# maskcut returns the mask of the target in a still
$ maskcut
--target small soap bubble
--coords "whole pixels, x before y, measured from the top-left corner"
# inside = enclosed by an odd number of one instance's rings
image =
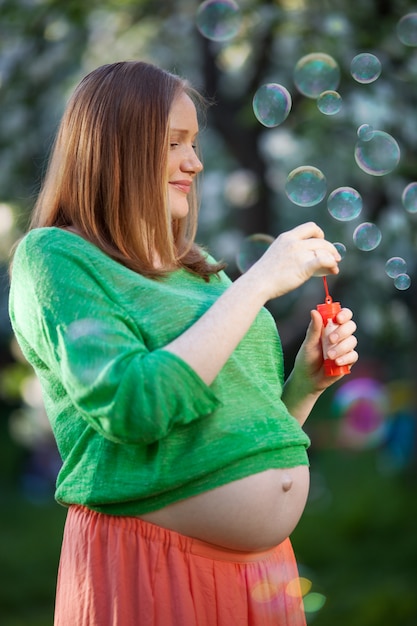
[[[339,253],[342,259],[346,256],[346,247],[343,243],[339,242],[334,242],[333,244]]]
[[[409,288],[411,284],[411,280],[410,276],[406,273],[402,273],[395,277],[394,282],[394,286],[399,290],[405,290]]]
[[[406,211],[410,213],[417,213],[417,182],[413,182],[406,186],[402,194],[402,203]]]
[[[340,187],[330,193],[327,202],[328,211],[336,220],[343,221],[350,221],[358,217],[362,210],[363,205],[361,196],[358,191],[350,187]]]
[[[362,53],[355,56],[352,60],[350,68],[352,77],[358,82],[364,84],[371,83],[378,79],[382,70],[382,66],[380,60],[375,55],[368,53]]]
[[[317,100],[317,106],[320,112],[326,115],[330,116],[339,113],[342,107],[342,99],[341,95],[337,92],[333,90],[327,90],[320,94]]]
[[[356,163],[360,169],[369,174],[375,176],[383,176],[393,171],[398,164],[400,159],[400,149],[396,140],[390,135],[383,131],[375,130],[370,140],[364,141],[360,138],[356,145],[354,154]]]
[[[244,273],[253,265],[257,262],[270,246],[274,240],[274,238],[268,234],[258,233],[245,238],[240,246],[240,247],[236,256],[236,264],[240,272]]]
[[[417,12],[412,12],[402,17],[397,24],[397,35],[399,39],[404,45],[408,46],[413,47],[417,46]]]
[[[336,61],[330,56],[324,53],[311,53],[299,59],[294,70],[294,82],[299,92],[309,98],[317,98],[325,91],[336,91],[340,81],[340,68]]]
[[[401,257],[392,257],[388,259],[385,265],[385,271],[387,275],[391,278],[395,278],[401,274],[406,273],[407,269],[407,265],[405,260]]]
[[[365,142],[371,140],[374,134],[374,130],[372,126],[368,124],[363,124],[358,128],[357,133],[357,135],[360,140]]]
[[[260,87],[256,92],[253,99],[253,110],[256,117],[265,127],[275,127],[282,123],[288,116],[290,112],[292,104],[291,96],[287,89],[283,86],[275,83],[269,83]]]
[[[301,166],[291,171],[287,178],[285,189],[288,198],[295,204],[306,207],[314,206],[320,202],[325,196],[327,188],[327,182],[325,176],[318,168],[311,166]]]
[[[353,234],[353,239],[354,243],[359,250],[366,251],[370,251],[375,249],[380,243],[382,239],[382,235],[380,229],[374,223],[366,222],[359,225],[355,230]]]
[[[219,42],[228,41],[237,35],[240,29],[241,23],[241,14],[238,6],[234,0],[207,0],[199,6],[196,15],[196,25],[201,34],[208,39]]]

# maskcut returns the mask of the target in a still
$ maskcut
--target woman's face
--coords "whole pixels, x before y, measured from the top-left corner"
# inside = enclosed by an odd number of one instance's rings
[[[191,98],[183,92],[172,104],[169,120],[169,141],[170,145],[168,159],[168,201],[172,219],[184,218],[188,213],[189,207],[187,197],[196,174],[202,170],[203,166],[195,151],[195,143],[198,132],[198,123],[196,110]]]

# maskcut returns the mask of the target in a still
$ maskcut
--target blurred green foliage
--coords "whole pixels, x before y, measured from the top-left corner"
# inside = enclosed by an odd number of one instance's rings
[[[0,507],[0,622],[6,626],[41,626],[50,624],[60,541],[65,511],[53,503],[49,475],[43,484],[25,483],[34,441],[45,443],[45,422],[29,370],[12,339],[7,312],[8,275],[7,268],[11,247],[23,232],[46,165],[48,153],[68,94],[79,79],[98,64],[129,58],[149,60],[189,78],[212,101],[202,133],[205,168],[199,240],[228,262],[230,275],[237,276],[235,256],[245,236],[258,232],[275,235],[311,218],[320,224],[331,241],[341,241],[348,247],[339,277],[329,280],[332,296],[354,310],[358,331],[361,362],[354,371],[389,384],[393,380],[404,380],[413,391],[416,387],[417,293],[415,287],[417,218],[401,207],[401,191],[417,177],[417,126],[414,119],[417,102],[417,48],[402,45],[395,33],[399,18],[416,8],[410,0],[365,0],[358,6],[345,0],[241,0],[242,27],[235,39],[221,44],[203,38],[194,25],[199,0],[0,0]],[[293,537],[297,555],[316,591],[327,597],[323,608],[308,619],[318,626],[413,626],[417,621],[417,603],[412,585],[417,552],[414,529],[416,466],[414,457],[404,466],[388,471],[380,450],[350,451],[314,446],[315,437],[331,426],[322,416],[332,414],[329,394],[312,415],[312,494],[304,517]],[[359,190],[365,205],[359,221],[375,221],[383,234],[381,246],[366,254],[351,244],[353,224],[337,222],[328,214],[325,201],[309,209],[291,204],[284,191],[286,177],[293,168],[308,163],[325,172],[330,190],[346,184]],[[342,113],[332,117],[321,115],[314,100],[302,96],[294,87],[293,72],[297,60],[307,53],[320,51],[332,55],[341,68]],[[309,310],[323,299],[321,280],[313,280],[295,292],[269,305],[278,323],[289,367],[306,328]],[[357,126],[365,122],[392,134],[401,146],[401,162],[394,172],[384,177],[371,177],[356,166],[353,155]],[[293,104],[289,118],[278,128],[267,129],[257,122],[251,107],[255,89],[267,82],[283,83],[292,94]],[[382,76],[372,85],[360,85],[349,75],[351,58],[362,51],[372,52],[382,61]],[[405,257],[413,285],[407,291],[397,291],[384,272],[385,259],[395,255]],[[415,398],[407,407],[415,419]]]

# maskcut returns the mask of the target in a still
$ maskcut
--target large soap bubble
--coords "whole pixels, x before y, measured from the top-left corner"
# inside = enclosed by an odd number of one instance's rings
[[[396,140],[390,135],[384,131],[374,130],[371,139],[362,140],[360,138],[355,147],[355,160],[360,169],[369,174],[375,176],[383,176],[393,171],[398,164],[400,159],[400,149]]]
[[[317,98],[325,91],[336,91],[340,81],[340,69],[338,64],[331,56],[324,53],[311,53],[299,59],[294,69],[294,82],[299,92],[309,98]]]
[[[285,189],[288,198],[295,204],[300,206],[309,207],[318,204],[325,196],[327,188],[327,182],[325,176],[318,168],[311,166],[300,166],[290,172],[287,178]]]
[[[402,17],[397,24],[397,35],[399,39],[403,44],[408,46],[413,47],[417,46],[417,12],[412,12]]]
[[[256,117],[265,127],[275,127],[282,123],[288,116],[291,109],[292,103],[291,95],[284,86],[274,83],[269,83],[260,87],[256,92],[253,99],[253,110]]]
[[[380,243],[382,239],[382,235],[380,230],[376,224],[370,222],[366,222],[359,225],[355,230],[353,234],[353,239],[354,243],[359,250],[366,251],[370,251],[375,249]]]
[[[352,77],[358,82],[361,83],[366,84],[374,82],[381,75],[382,67],[380,60],[375,55],[368,53],[362,53],[355,56],[352,61],[350,68]]]
[[[241,16],[239,8],[234,0],[207,0],[199,6],[196,15],[196,25],[201,34],[208,39],[221,42],[230,40],[239,32],[241,24]]]
[[[328,211],[334,218],[340,221],[350,221],[358,217],[361,212],[363,204],[362,202],[362,198],[358,191],[350,187],[340,187],[330,193],[327,202]]]
[[[243,273],[247,271],[252,265],[257,262],[266,251],[274,240],[274,238],[268,234],[258,233],[247,237],[242,242],[236,256],[236,264],[239,270]]]
[[[388,276],[392,278],[396,278],[400,274],[406,273],[407,269],[407,265],[405,260],[401,257],[392,257],[388,259],[385,265],[385,271]]]

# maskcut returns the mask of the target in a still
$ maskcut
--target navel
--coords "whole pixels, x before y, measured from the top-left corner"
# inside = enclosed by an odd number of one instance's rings
[[[284,492],[288,492],[291,488],[293,483],[293,479],[292,479],[290,474],[286,473],[283,475],[282,482],[282,488]]]

